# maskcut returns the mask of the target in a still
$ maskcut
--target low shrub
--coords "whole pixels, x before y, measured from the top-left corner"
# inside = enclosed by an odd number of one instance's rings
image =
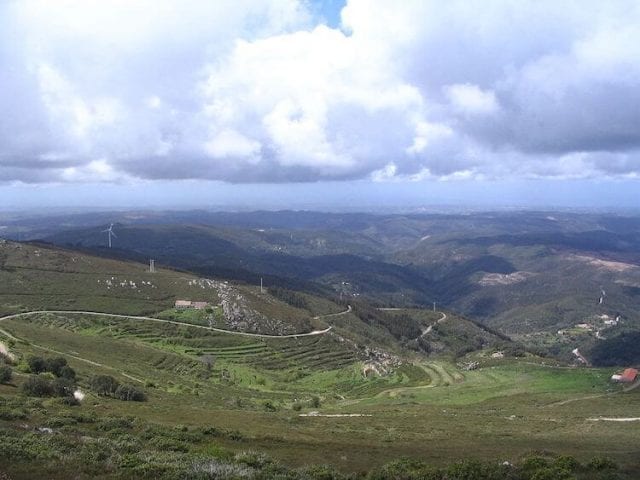
[[[263,406],[264,410],[269,412],[273,412],[277,411],[277,407],[270,401],[265,401],[264,403],[263,401]]]
[[[59,377],[71,380],[75,380],[76,376],[76,372],[70,367],[66,365],[60,369],[60,372]]]
[[[113,377],[108,375],[97,375],[90,378],[89,383],[90,388],[97,394],[103,396],[113,396],[120,385],[118,381]]]
[[[72,395],[69,396],[65,396],[59,399],[59,401],[62,405],[69,406],[79,406],[81,402]]]
[[[52,417],[46,420],[44,426],[51,428],[58,428],[69,425],[75,425],[78,423],[77,419],[71,416],[65,416],[63,417]]]
[[[121,400],[126,401],[134,401],[141,402],[146,400],[146,396],[144,392],[136,387],[132,385],[124,384],[120,384],[116,389],[114,393],[114,397]]]
[[[617,464],[611,459],[606,457],[602,457],[595,457],[586,465],[589,469],[598,471],[607,470],[613,470],[617,469]]]
[[[12,378],[12,374],[13,374],[11,367],[7,365],[0,365],[0,383],[4,384],[9,382]]]
[[[21,391],[29,396],[43,397],[52,396],[54,392],[52,382],[48,379],[40,375],[35,376],[30,376],[21,386]]]
[[[182,441],[164,437],[157,437],[150,440],[149,444],[153,446],[159,450],[164,451],[180,452],[185,453],[189,451],[189,445],[185,442]]]
[[[67,366],[67,360],[63,357],[53,357],[45,360],[45,371],[49,372],[53,374],[57,377],[61,377],[62,369]]]
[[[28,367],[30,372],[36,374],[46,371],[46,362],[44,358],[35,356],[30,356],[27,360]]]
[[[55,378],[51,383],[52,388],[54,396],[67,397],[73,397],[73,393],[75,389],[75,386],[73,381],[69,379],[59,377],[61,378]]]
[[[8,421],[15,420],[23,420],[28,418],[27,413],[22,410],[6,408],[2,407],[0,410],[0,420],[4,420]]]
[[[134,419],[130,417],[104,417],[98,421],[97,429],[102,431],[123,430],[129,430],[133,428],[134,424]]]

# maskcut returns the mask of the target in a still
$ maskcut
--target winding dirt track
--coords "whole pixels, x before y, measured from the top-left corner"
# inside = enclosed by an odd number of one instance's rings
[[[73,315],[81,315],[100,316],[113,318],[128,319],[151,321],[162,323],[168,323],[183,326],[187,326],[227,334],[263,338],[277,339],[305,337],[326,334],[333,328],[330,326],[325,329],[305,333],[281,335],[273,335],[234,331],[177,321],[160,319],[151,317],[142,316],[126,315],[89,311],[50,310],[41,310],[19,313],[6,316],[0,318],[0,322],[6,320],[27,316],[50,313],[54,314]],[[344,314],[351,311],[350,305],[347,311],[336,314],[327,315],[322,317]]]
[[[424,330],[420,336],[421,337],[423,337],[432,331],[434,325],[439,324],[446,320],[447,319],[447,315],[443,312],[439,312],[442,316],[437,321],[430,325]]]
[[[312,318],[314,319],[318,319],[332,317],[337,316],[344,315],[351,312],[352,310],[351,304],[350,306],[349,304],[347,310],[341,312],[316,316]]]

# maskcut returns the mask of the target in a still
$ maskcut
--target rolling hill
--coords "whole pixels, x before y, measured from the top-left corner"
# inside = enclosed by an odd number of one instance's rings
[[[617,467],[622,478],[633,478],[638,456],[627,446],[637,444],[637,430],[609,421],[594,429],[594,418],[627,416],[639,409],[637,390],[627,392],[608,383],[612,369],[576,369],[527,353],[498,332],[456,314],[416,308],[382,309],[362,295],[327,296],[272,286],[261,292],[259,287],[167,268],[151,273],[144,263],[112,259],[44,244],[0,242],[0,344],[0,368],[13,370],[11,378],[0,385],[0,443],[1,473],[15,480],[46,475],[51,478],[219,478],[245,476],[252,478],[351,478],[363,471],[382,476],[409,465],[447,478],[461,469],[486,473],[505,459],[514,465],[509,475],[527,479],[529,462],[545,469],[570,454],[578,478],[593,478],[592,458],[607,455],[605,473]],[[208,301],[211,309],[179,311],[171,307],[176,299]],[[63,361],[74,372],[67,379],[35,371]],[[554,451],[530,460],[532,451]],[[105,391],[104,382],[118,387]]]
[[[309,212],[261,212],[232,214],[212,212],[157,213],[120,215],[116,228],[120,235],[112,250],[105,249],[104,225],[50,230],[46,241],[103,255],[141,260],[152,257],[166,264],[211,276],[230,278],[256,285],[262,276],[268,284],[328,296],[363,297],[378,306],[429,307],[433,301],[538,348],[552,347],[549,336],[583,323],[597,324],[594,319],[604,315],[619,319],[628,329],[640,326],[640,295],[636,294],[640,284],[640,220],[632,216],[554,212],[501,212],[448,215],[404,215],[332,214]],[[593,339],[586,335],[569,344],[557,339],[562,351],[552,348],[548,351],[565,355],[577,346],[586,345]],[[83,223],[74,216],[71,222]]]

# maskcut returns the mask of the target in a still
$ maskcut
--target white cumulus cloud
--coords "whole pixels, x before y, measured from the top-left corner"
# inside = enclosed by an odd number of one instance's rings
[[[539,177],[635,177],[640,173],[640,6],[636,1],[525,1],[347,0],[339,29],[323,25],[304,0],[228,0],[212,2],[193,0],[21,0],[0,3],[0,181],[47,182],[134,181],[138,179],[215,179],[233,182],[280,182],[367,178],[378,181],[432,179]]]

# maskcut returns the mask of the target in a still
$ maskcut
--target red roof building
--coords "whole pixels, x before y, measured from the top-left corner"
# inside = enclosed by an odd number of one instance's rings
[[[626,368],[622,373],[620,377],[620,382],[629,383],[631,383],[635,381],[638,376],[639,371],[633,368]]]

